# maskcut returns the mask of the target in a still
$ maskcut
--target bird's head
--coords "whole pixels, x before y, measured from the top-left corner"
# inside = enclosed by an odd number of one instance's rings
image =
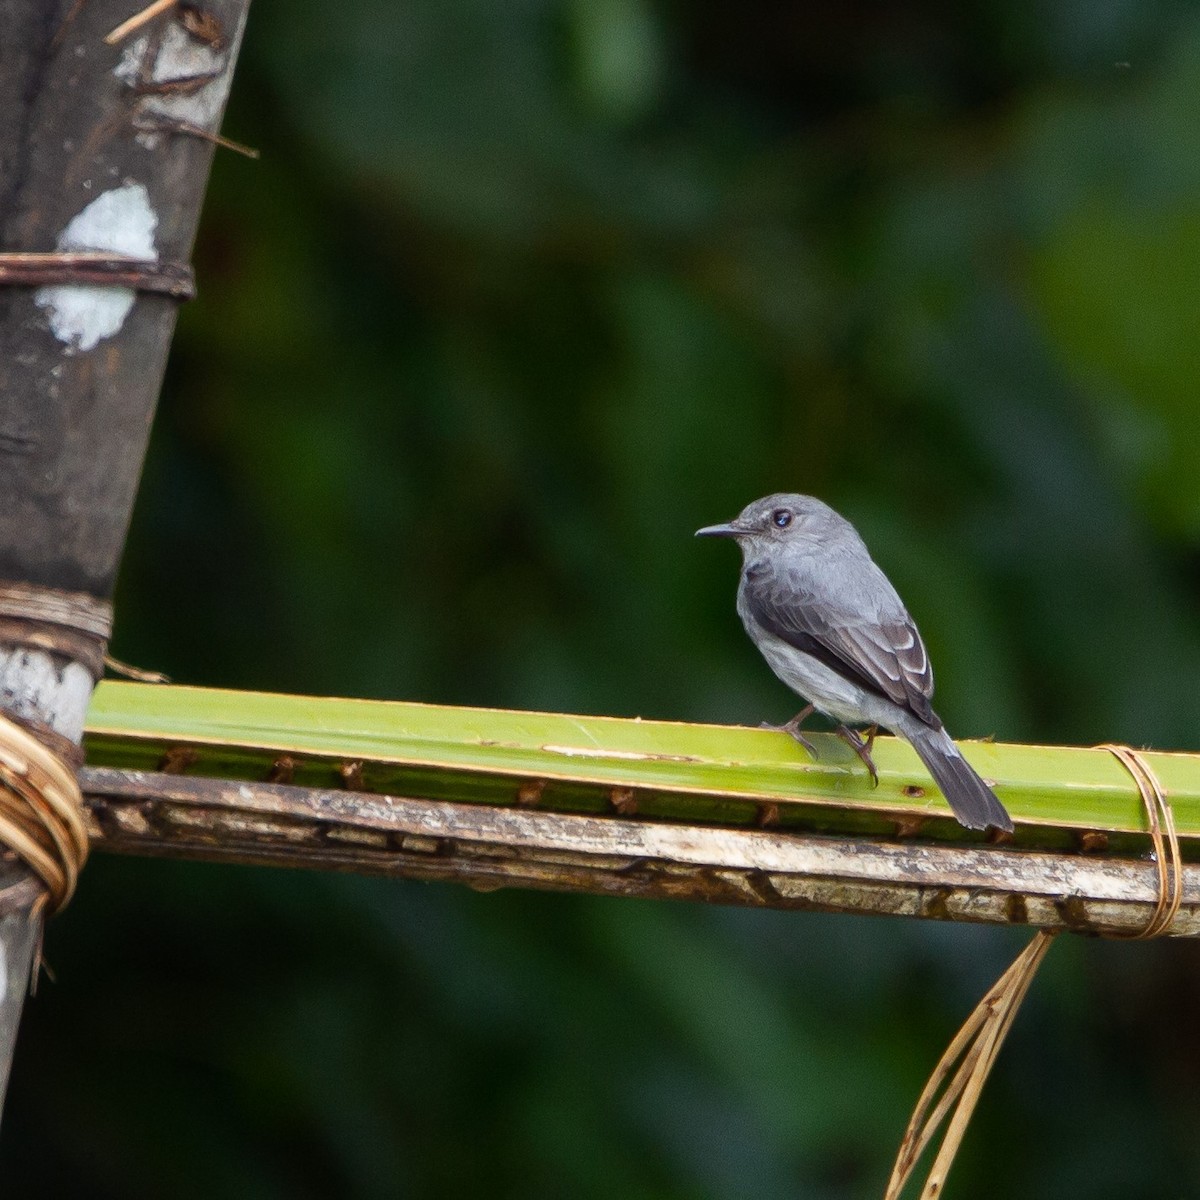
[[[747,554],[754,547],[764,549],[771,546],[785,546],[798,540],[817,540],[840,519],[828,506],[813,497],[789,493],[775,493],[748,504],[731,522],[699,528],[695,536],[727,537],[736,539]]]

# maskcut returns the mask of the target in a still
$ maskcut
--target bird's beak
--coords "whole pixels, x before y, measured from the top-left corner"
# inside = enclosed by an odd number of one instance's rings
[[[746,530],[732,523],[727,523],[704,527],[696,531],[695,536],[700,537],[735,537],[745,534]]]

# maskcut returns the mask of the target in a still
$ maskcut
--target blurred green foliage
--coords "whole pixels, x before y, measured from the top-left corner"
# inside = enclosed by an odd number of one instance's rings
[[[818,493],[855,520],[918,618],[939,671],[939,708],[958,735],[1197,748],[1200,554],[1200,157],[1196,153],[1200,19],[1184,0],[812,6],[638,0],[257,1],[226,128],[264,150],[261,163],[219,158],[196,256],[203,297],[183,313],[119,589],[116,654],[189,683],[756,723],[795,708],[741,634],[733,610],[735,558],[690,536],[772,489]],[[1022,942],[1016,932],[725,910],[102,859],[47,940],[56,979],[29,1005],[0,1143],[0,1175],[22,1197],[447,1197],[846,1200],[879,1195],[912,1101],[953,1028]],[[1189,1018],[1200,996],[1196,950],[1063,940],[1051,954],[990,1085],[950,1184],[956,1196],[1138,1199],[1200,1194],[1200,1050]]]

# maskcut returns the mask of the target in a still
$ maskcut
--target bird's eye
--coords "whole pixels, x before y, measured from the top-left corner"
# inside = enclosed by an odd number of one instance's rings
[[[774,525],[782,529],[787,527],[791,522],[793,518],[792,512],[782,508],[774,510],[771,514],[771,520]]]

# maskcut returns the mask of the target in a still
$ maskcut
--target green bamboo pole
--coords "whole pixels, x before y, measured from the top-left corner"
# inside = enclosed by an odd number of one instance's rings
[[[493,805],[522,805],[547,811],[601,813],[746,826],[761,825],[975,843],[985,839],[958,826],[910,747],[898,739],[880,737],[874,746],[880,785],[873,789],[858,759],[834,736],[814,735],[818,761],[785,734],[754,728],[299,696],[104,681],[97,689],[89,712],[85,744],[90,765],[144,770],[169,769],[219,779],[284,781],[311,787],[345,787],[348,775],[357,790]],[[1140,854],[1146,850],[1141,800],[1126,770],[1104,749],[963,741],[964,754],[995,787],[1017,823],[1014,846]],[[1149,752],[1144,756],[1168,792],[1186,857],[1200,856],[1200,755],[1196,754]]]

